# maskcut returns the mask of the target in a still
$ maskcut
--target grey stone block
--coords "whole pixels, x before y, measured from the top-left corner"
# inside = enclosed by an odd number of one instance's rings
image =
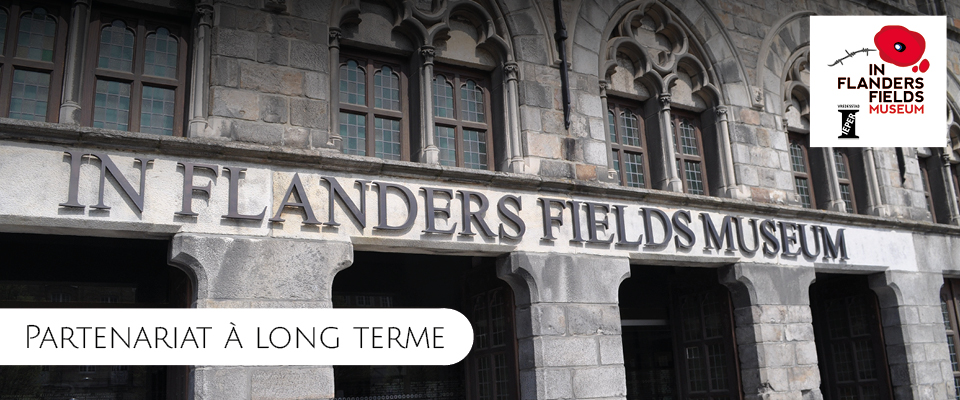
[[[520,94],[520,103],[523,105],[544,108],[552,108],[552,90],[548,90],[548,88],[532,81],[521,81],[519,86]]]
[[[547,64],[548,54],[547,47],[545,39],[539,35],[531,35],[529,36],[518,36],[514,37],[514,42],[517,47],[517,60],[540,64]]]
[[[314,72],[305,72],[304,88],[303,90],[306,97],[313,99],[327,100],[328,96],[328,90],[331,90],[328,82],[329,78],[327,74]]]
[[[279,367],[258,369],[252,373],[251,386],[251,395],[253,399],[274,400],[312,399],[334,398],[334,377],[332,365],[323,367]]]
[[[250,398],[250,386],[252,368],[238,367],[213,366],[207,367],[201,366],[194,369],[194,395],[196,399],[246,399]]]
[[[621,335],[606,335],[599,337],[600,355],[600,365],[624,364],[623,344]]]
[[[233,29],[218,29],[215,30],[213,52],[214,55],[228,56],[253,60],[257,60],[256,46],[250,45],[257,42],[257,35],[256,33]]]
[[[498,260],[498,276],[521,285],[530,291],[528,299],[518,295],[516,300],[518,304],[537,303],[575,302],[613,305],[618,303],[618,289],[622,280],[629,276],[629,261],[625,258],[621,258],[581,255],[550,254],[516,252]]]
[[[556,304],[535,304],[531,306],[532,323],[532,334],[538,336],[560,336],[566,334],[567,328],[567,318],[564,310],[564,306]]]
[[[262,121],[270,123],[285,123],[288,121],[289,107],[287,98],[283,96],[267,95],[260,95],[259,97],[260,117]]]
[[[240,62],[240,88],[249,89],[267,93],[273,93],[294,96],[298,96],[302,94],[303,90],[304,72],[298,70],[250,62]]]
[[[569,305],[565,307],[566,311],[568,334],[573,335],[597,335],[618,334],[621,332],[619,307],[612,305]]]
[[[239,86],[239,65],[237,60],[227,57],[215,56],[211,58],[211,86],[220,86],[235,87]]]
[[[259,106],[256,92],[219,87],[215,87],[211,89],[212,103],[211,115],[248,120],[257,120],[259,117]]]
[[[566,337],[548,336],[539,339],[542,344],[542,352],[539,356],[544,360],[541,366],[546,367],[589,366],[599,365],[597,339],[591,336],[585,337]]]
[[[285,37],[266,33],[262,33],[257,35],[257,61],[261,63],[276,65],[288,65],[290,53],[290,40]]]
[[[583,368],[579,368],[574,371],[573,384],[575,398],[593,398],[616,397],[622,397],[626,395],[626,380],[624,366],[602,366],[604,367]]]
[[[284,127],[280,125],[247,121],[233,121],[225,120],[222,128],[221,126],[221,134],[227,133],[229,137],[239,141],[269,145],[280,145],[282,142],[282,138]]]
[[[573,164],[565,161],[549,160],[542,160],[539,175],[547,177],[573,179],[575,178],[575,172]]]
[[[290,67],[305,69],[310,71],[327,72],[327,51],[326,46],[320,44],[299,40],[293,40],[291,46]]]
[[[288,147],[301,148],[310,148],[310,134],[309,129],[296,127],[287,127],[284,132],[283,139],[283,145]]]
[[[304,99],[291,99],[291,115],[290,122],[292,125],[312,128],[323,128],[327,126],[328,122],[328,104],[323,101]]]

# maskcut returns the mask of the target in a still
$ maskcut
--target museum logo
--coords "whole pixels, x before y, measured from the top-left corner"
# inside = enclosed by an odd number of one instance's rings
[[[810,142],[812,147],[929,147],[942,146],[944,136],[943,115],[946,105],[945,99],[946,35],[944,17],[930,16],[917,17],[881,16],[813,16],[810,23]]]

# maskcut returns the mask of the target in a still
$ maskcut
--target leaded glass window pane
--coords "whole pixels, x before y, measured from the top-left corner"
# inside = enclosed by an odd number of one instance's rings
[[[384,66],[381,70],[377,71],[374,77],[375,108],[377,108],[400,111],[400,77],[388,66]]]
[[[54,48],[57,24],[54,18],[48,14],[43,8],[37,8],[30,12],[25,14],[21,17],[18,36],[16,57],[42,61],[52,61]]]
[[[148,86],[144,86],[143,90],[141,108],[141,121],[140,132],[173,136],[175,104],[175,94],[174,90]]]
[[[106,27],[101,31],[99,52],[98,59],[98,67],[113,70],[131,72],[133,68],[134,46],[134,34],[126,28],[126,24],[123,21],[117,20],[110,25]]]
[[[725,367],[726,365],[724,357],[725,357],[723,345],[719,343],[712,343],[707,346],[708,353],[710,386],[712,390],[725,390],[728,388],[728,384]]]
[[[690,347],[686,347],[684,351],[687,363],[687,370],[689,389],[692,392],[699,392],[707,390],[707,386],[706,367],[704,357],[699,346],[692,346]]]
[[[467,129],[464,129],[463,134],[464,149],[463,153],[464,161],[464,167],[475,169],[487,169],[487,159],[486,136],[485,132]]]
[[[6,10],[0,8],[0,52],[4,48],[5,42],[5,37],[8,19],[8,14]]]
[[[382,118],[375,118],[375,125],[376,140],[375,145],[375,156],[384,159],[401,160],[401,144],[400,121]]]
[[[808,181],[806,178],[795,177],[795,181],[796,191],[800,199],[802,206],[806,208],[811,208],[812,206]]]
[[[493,392],[491,374],[492,373],[490,363],[488,357],[481,357],[477,359],[477,380],[479,399],[484,400],[489,399],[493,399]]]
[[[626,170],[625,182],[628,187],[645,187],[645,179],[643,171],[643,154],[624,152],[624,163]],[[615,166],[619,173],[619,163],[615,161]]]
[[[622,127],[622,144],[626,145],[639,147],[641,144],[639,133],[639,124],[635,115],[629,111],[625,111],[620,114],[620,119]]]
[[[701,326],[699,304],[694,297],[688,297],[681,299],[681,318],[683,337],[685,341],[696,340],[701,338]]]
[[[178,42],[175,37],[171,36],[168,29],[162,27],[157,29],[156,33],[147,35],[145,47],[144,74],[154,76],[171,78],[175,78],[177,74]]]
[[[793,142],[790,145],[790,149],[791,163],[793,171],[799,173],[806,173],[807,171],[803,148],[799,143]]]
[[[617,143],[617,134],[615,124],[615,117],[613,111],[608,111],[607,115],[608,129],[609,134],[611,143]]]
[[[342,138],[343,153],[353,155],[366,155],[366,116],[342,112],[340,114],[340,135]]]
[[[10,106],[9,113],[9,118],[38,121],[46,121],[47,105],[49,94],[50,74],[46,73],[22,70],[15,70],[14,72]]]
[[[489,347],[488,321],[487,314],[487,305],[484,296],[478,296],[474,298],[473,316],[474,324],[474,333],[475,337],[474,342],[475,349],[485,349]]]
[[[505,344],[505,338],[507,322],[504,313],[504,306],[503,297],[500,291],[498,290],[491,293],[490,308],[492,346],[501,346]]]
[[[838,150],[834,150],[834,154],[835,164],[837,172],[838,179],[848,179],[848,174],[847,170],[846,161],[842,154]]]
[[[861,340],[853,343],[858,371],[859,380],[876,379],[876,371],[873,352],[870,345],[869,341],[865,340]]]
[[[129,83],[125,83],[105,80],[97,80],[94,109],[94,118],[93,127],[121,130],[127,130],[128,126],[130,105],[130,91],[131,87]]]
[[[852,199],[851,192],[851,188],[849,184],[840,184],[840,189],[841,199],[844,201],[846,210],[849,214],[854,212]]]
[[[699,162],[684,160],[684,166],[686,174],[687,193],[701,195],[705,194],[701,169],[701,165]]]
[[[453,87],[443,75],[437,75],[433,82],[433,93],[434,115],[435,117],[446,118],[455,118],[454,111],[454,106]]]
[[[699,154],[699,150],[695,130],[694,132],[694,127],[691,121],[685,119],[681,121],[679,128],[680,144],[680,149],[683,154],[698,156]]]
[[[477,122],[485,122],[483,98],[483,91],[479,88],[475,82],[471,80],[467,80],[465,84],[461,86],[461,118],[466,121]]]
[[[456,144],[455,129],[451,127],[439,126],[435,126],[435,142],[440,151],[439,154],[439,160],[441,165],[448,166],[456,166]]]
[[[509,395],[510,391],[508,387],[508,364],[506,360],[506,356],[502,353],[494,354],[494,361],[496,376],[497,399],[510,399]]]
[[[365,105],[365,71],[353,60],[348,60],[346,64],[342,66],[340,72],[340,101],[344,103],[360,105]]]

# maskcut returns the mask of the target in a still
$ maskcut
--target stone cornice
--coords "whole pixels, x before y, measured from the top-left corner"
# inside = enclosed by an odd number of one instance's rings
[[[547,196],[571,196],[578,195],[602,198],[612,202],[643,202],[678,208],[690,208],[757,215],[772,218],[792,218],[865,227],[898,229],[920,233],[932,233],[960,236],[960,227],[919,221],[854,214],[708,196],[693,195],[649,189],[621,187],[617,185],[590,181],[578,181],[504,172],[482,171],[347,155],[327,149],[296,149],[215,139],[170,137],[95,128],[0,118],[0,140],[51,146],[80,147],[212,160],[221,160],[225,163],[249,162],[254,164],[301,168],[313,168],[343,172],[464,184],[473,184],[507,189],[536,190]]]

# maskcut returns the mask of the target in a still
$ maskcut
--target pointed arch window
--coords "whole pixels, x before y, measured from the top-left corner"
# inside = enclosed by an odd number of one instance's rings
[[[811,182],[809,154],[809,146],[807,143],[808,138],[804,135],[796,134],[792,132],[788,134],[791,165],[794,177],[795,189],[797,195],[802,206],[806,208],[815,208],[815,199]]]
[[[646,144],[642,119],[638,116],[639,110],[624,103],[608,100],[608,109],[607,116],[614,168],[617,172],[621,185],[631,187],[648,187],[649,173],[649,163],[646,150]]]
[[[851,162],[846,148],[834,148],[834,158],[839,186],[841,199],[844,202],[847,213],[857,213],[857,203],[854,190],[854,186],[852,178],[853,174],[851,170]]]
[[[685,193],[704,195],[710,192],[705,178],[702,137],[698,118],[690,114],[673,110],[671,114],[678,176],[682,182]]]
[[[407,106],[405,93],[407,83],[406,74],[399,64],[391,60],[375,59],[346,55],[341,58],[339,90],[340,107],[339,122],[340,135],[343,140],[343,152],[347,154],[375,157],[394,160],[409,160],[409,141],[404,113]]]
[[[187,43],[187,27],[171,21],[154,21],[107,13],[95,12],[95,22],[91,23],[88,41],[88,52],[85,81],[93,83],[93,88],[85,91],[84,124],[96,127],[171,136],[181,136],[183,132],[185,104]]]
[[[0,7],[0,84],[0,116],[24,120],[56,122],[58,117],[61,86],[63,73],[62,69],[66,39],[66,23],[60,16],[67,14],[63,6],[45,5],[41,6],[29,5],[19,2],[15,2],[7,8]]]
[[[487,79],[458,71],[438,68],[432,83],[435,145],[440,149],[439,158],[441,165],[487,170],[493,169],[494,163],[490,126],[490,91]]]

